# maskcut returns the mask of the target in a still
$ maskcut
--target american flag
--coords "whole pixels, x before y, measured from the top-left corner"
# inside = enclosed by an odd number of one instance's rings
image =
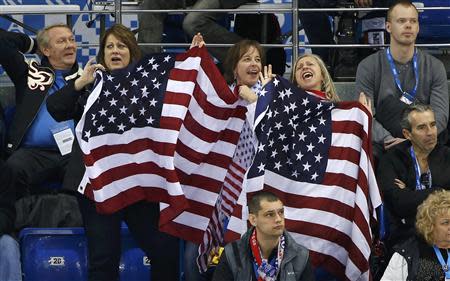
[[[235,94],[231,92],[207,52],[205,48],[193,48],[186,53],[177,55],[167,54],[155,54],[145,57],[130,68],[110,74],[101,72],[95,87],[88,99],[83,116],[76,128],[77,135],[84,157],[86,172],[80,191],[96,202],[97,210],[103,213],[112,213],[140,200],[161,202],[160,229],[179,237],[199,243],[210,220],[244,123],[246,108]]]
[[[285,204],[286,229],[292,233],[296,241],[309,249],[312,263],[316,267],[323,267],[342,280],[369,280],[369,257],[371,249],[371,235],[370,222],[375,216],[374,209],[382,203],[371,163],[371,144],[370,139],[371,117],[359,102],[343,102],[333,103],[322,100],[299,89],[282,78],[278,77],[266,86],[270,100],[258,99],[264,104],[257,113],[256,135],[259,141],[255,158],[244,182],[243,190],[228,225],[227,240],[237,240],[246,230],[246,198],[251,197],[252,193],[264,188],[277,194]]]
[[[204,234],[198,250],[199,254],[197,262],[199,268],[202,272],[207,271],[211,256],[211,251],[224,244],[224,234],[226,230],[229,219],[237,203],[237,201],[242,191],[242,183],[245,177],[245,174],[251,163],[255,154],[255,140],[252,128],[248,120],[246,120],[239,139],[236,150],[234,154],[232,163],[230,164],[218,199],[216,203],[212,218]]]

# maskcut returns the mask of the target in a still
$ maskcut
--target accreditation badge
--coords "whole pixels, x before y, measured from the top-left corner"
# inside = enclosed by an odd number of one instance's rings
[[[404,103],[408,105],[412,104],[413,100],[414,100],[408,93],[404,92],[400,98],[400,102],[401,101]]]

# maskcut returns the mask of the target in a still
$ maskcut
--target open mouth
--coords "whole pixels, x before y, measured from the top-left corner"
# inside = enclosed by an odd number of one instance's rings
[[[110,60],[113,62],[120,62],[121,60],[121,58],[115,57],[114,57]]]
[[[313,73],[309,71],[307,71],[302,74],[302,78],[306,80],[311,78],[313,77]]]
[[[247,72],[247,73],[251,75],[258,75],[259,71],[260,70],[254,69],[252,69]]]

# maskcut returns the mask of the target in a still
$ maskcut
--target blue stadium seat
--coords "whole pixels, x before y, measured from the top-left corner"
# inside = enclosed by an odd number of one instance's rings
[[[122,224],[121,238],[122,242],[122,252],[119,271],[120,273],[120,280],[126,281],[131,280],[141,281],[145,281],[149,280],[150,272],[150,262],[143,251],[139,248],[130,233],[126,225],[127,224]]]
[[[87,280],[87,246],[86,239],[83,228],[26,228],[21,231],[20,235],[21,255],[24,281],[44,280],[49,281],[72,280],[82,281]],[[131,280],[136,281],[145,280],[149,280],[150,270],[150,264],[144,253],[137,245],[125,224],[121,229],[122,237],[122,255],[119,268],[120,276],[120,280],[127,281]]]
[[[27,228],[21,231],[20,236],[21,253],[23,276],[23,281],[45,280],[50,281],[55,280],[87,280],[87,252],[86,241],[83,228]]]

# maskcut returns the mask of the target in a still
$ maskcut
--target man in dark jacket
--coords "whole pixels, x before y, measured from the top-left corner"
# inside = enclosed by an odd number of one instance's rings
[[[23,34],[0,30],[0,63],[14,84],[15,88],[16,110],[10,129],[7,145],[8,158],[6,163],[11,175],[11,185],[18,196],[28,193],[30,186],[39,184],[50,179],[62,179],[70,156],[71,144],[74,138],[72,121],[63,123],[55,121],[48,112],[45,100],[68,82],[77,77],[79,69],[76,59],[77,46],[74,35],[69,27],[62,24],[45,27],[37,36],[36,41]],[[22,54],[36,51],[38,47],[43,56],[40,64],[35,61],[27,63]]]
[[[253,195],[248,205],[249,213],[249,220],[252,226],[244,235],[240,240],[228,244],[223,252],[219,263],[214,273],[213,281],[217,281],[228,280],[233,281],[246,280],[268,280],[297,281],[315,280],[309,259],[309,253],[306,248],[296,243],[292,237],[285,230],[284,207],[280,199],[270,192],[262,191]]]
[[[404,137],[408,140],[396,146],[381,158],[377,176],[379,185],[383,193],[386,206],[390,214],[390,231],[389,244],[393,245],[404,241],[413,236],[417,208],[429,195],[437,189],[450,189],[450,148],[437,144],[437,128],[434,113],[429,105],[415,104],[407,106],[402,115],[401,122]]]

